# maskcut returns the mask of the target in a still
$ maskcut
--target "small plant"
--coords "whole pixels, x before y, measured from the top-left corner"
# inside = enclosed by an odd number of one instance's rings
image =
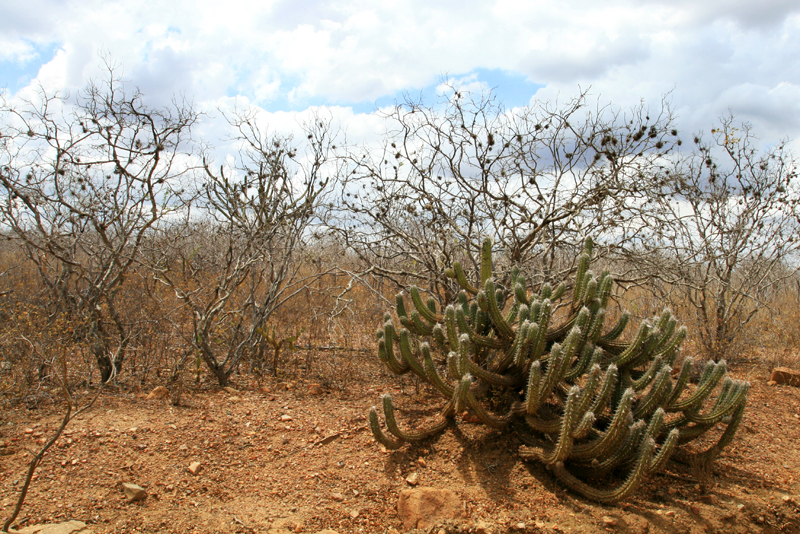
[[[394,374],[412,372],[434,387],[447,400],[437,421],[419,430],[407,430],[397,423],[390,394],[383,395],[383,412],[388,434],[382,431],[375,406],[369,412],[370,425],[376,440],[391,450],[433,436],[455,422],[457,417],[468,413],[490,427],[500,429],[512,424],[525,445],[520,449],[520,457],[544,463],[568,487],[594,501],[612,503],[628,498],[646,476],[659,471],[677,450],[695,465],[709,464],[732,439],[742,419],[749,384],[726,377],[725,361],[707,363],[696,386],[690,383],[693,360],[686,357],[672,375],[686,331],[668,311],[641,323],[631,342],[620,341],[631,317],[626,311],[612,327],[606,327],[607,306],[614,280],[607,271],[597,276],[589,270],[593,242],[587,239],[570,291],[564,283],[554,289],[546,284],[533,293],[518,269],[511,270],[509,288],[501,287],[492,271],[491,240],[483,242],[479,283],[473,285],[458,262],[445,273],[462,287],[456,302],[439,311],[433,298],[424,303],[418,288],[409,288],[413,308],[407,311],[405,300],[398,294],[396,310],[399,328],[388,313],[378,334],[378,356]],[[722,422],[727,427],[717,441],[703,452],[687,452],[682,446],[706,434]],[[623,482],[614,487],[599,479],[618,472],[628,473]],[[434,353],[443,356],[437,366]]]

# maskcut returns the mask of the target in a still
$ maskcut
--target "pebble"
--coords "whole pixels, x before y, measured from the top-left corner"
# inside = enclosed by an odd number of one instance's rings
[[[416,486],[419,482],[419,473],[415,472],[409,475],[406,479],[407,484],[411,485],[412,486]]]
[[[335,501],[340,502],[344,501],[344,495],[340,493],[336,492],[332,493],[331,492],[330,498]]]
[[[286,422],[291,421],[293,420],[292,416],[285,414],[283,415],[281,415],[280,420]]]
[[[127,483],[122,483],[123,489],[128,502],[133,502],[143,500],[147,498],[147,492],[141,487],[135,484]]]
[[[611,516],[606,515],[602,517],[602,521],[605,526],[609,527],[613,527],[617,525],[619,521],[615,518]]]
[[[194,461],[196,462],[193,462],[189,465],[188,470],[192,475],[198,475],[202,470],[202,465],[200,462]]]

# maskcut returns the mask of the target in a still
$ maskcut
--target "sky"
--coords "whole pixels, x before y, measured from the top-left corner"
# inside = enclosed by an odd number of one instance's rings
[[[800,140],[800,2],[794,0],[609,0],[601,2],[584,0],[543,1],[537,0],[324,0],[256,0],[143,2],[128,0],[8,0],[0,4],[0,84],[11,98],[21,98],[40,85],[48,92],[77,90],[90,79],[102,79],[104,61],[116,65],[123,78],[142,90],[151,106],[167,105],[175,94],[185,94],[199,110],[210,112],[235,105],[262,108],[267,119],[279,129],[323,108],[352,133],[368,135],[377,127],[374,111],[409,95],[433,103],[443,79],[475,88],[491,88],[507,108],[543,101],[566,100],[586,89],[594,99],[622,108],[644,103],[657,108],[666,94],[684,133],[711,130],[718,118],[729,113],[752,124],[756,135],[767,145],[785,138]]]

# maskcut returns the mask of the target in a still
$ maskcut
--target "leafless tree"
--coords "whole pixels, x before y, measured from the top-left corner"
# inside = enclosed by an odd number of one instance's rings
[[[800,190],[796,160],[783,143],[761,149],[748,124],[737,124],[731,116],[712,129],[710,141],[698,135],[694,138],[695,150],[653,170],[661,186],[642,226],[648,230],[633,254],[639,272],[657,282],[652,285],[664,297],[689,303],[700,325],[699,336],[702,350],[715,359],[731,356],[747,325],[759,311],[767,307],[775,289],[795,274],[800,266],[797,255],[800,248]]]
[[[139,90],[129,91],[111,68],[105,83],[91,83],[72,100],[68,95],[49,95],[41,88],[35,99],[18,105],[4,101],[0,107],[1,149],[0,186],[0,219],[35,264],[49,292],[52,317],[65,316],[76,324],[74,336],[91,347],[104,383],[120,371],[133,332],[126,310],[120,308],[118,297],[146,235],[157,221],[170,212],[181,191],[181,180],[187,170],[181,159],[182,148],[198,115],[187,102],[177,101],[163,109],[148,108]]]
[[[159,228],[160,235],[147,255],[157,278],[173,289],[191,316],[191,335],[186,337],[220,384],[224,386],[242,358],[247,355],[261,359],[267,345],[265,337],[267,323],[277,308],[308,285],[320,273],[304,271],[297,255],[319,219],[322,204],[336,171],[330,168],[329,156],[333,135],[327,122],[318,118],[306,126],[307,138],[298,143],[291,138],[262,131],[255,112],[240,112],[227,118],[235,132],[232,141],[240,146],[233,165],[213,168],[209,156],[204,161],[197,195],[190,209],[184,210],[180,219],[165,220]]]
[[[530,107],[504,109],[491,94],[468,94],[453,87],[444,105],[428,106],[410,100],[383,113],[388,128],[382,148],[350,149],[344,157],[350,165],[335,225],[344,242],[384,275],[393,278],[400,287],[412,281],[444,295],[457,290],[442,274],[457,259],[467,268],[477,268],[481,242],[491,236],[501,258],[518,265],[542,267],[536,273],[556,272],[561,250],[579,250],[583,236],[610,233],[642,206],[648,194],[648,169],[679,142],[666,101],[651,118],[644,104],[626,112],[590,103],[585,92],[563,103],[540,103]]]

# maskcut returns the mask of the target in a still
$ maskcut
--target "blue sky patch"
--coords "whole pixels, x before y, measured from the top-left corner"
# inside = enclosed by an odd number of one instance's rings
[[[38,74],[41,67],[52,60],[61,47],[59,43],[51,43],[43,45],[38,45],[34,43],[30,43],[35,51],[35,55],[26,61],[0,61],[0,87],[8,89],[12,95],[29,84]]]

